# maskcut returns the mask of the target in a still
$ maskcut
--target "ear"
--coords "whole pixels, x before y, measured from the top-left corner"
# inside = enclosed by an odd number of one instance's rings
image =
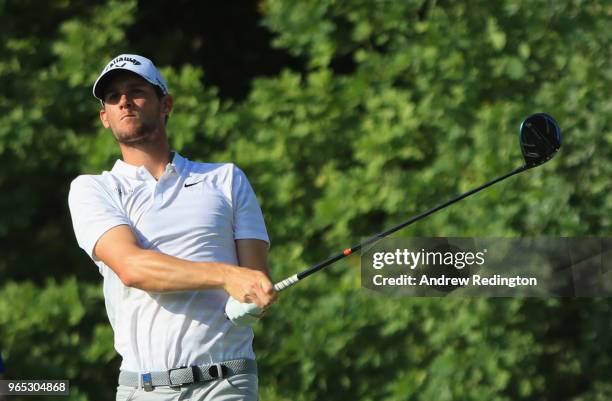
[[[163,97],[161,101],[161,110],[166,116],[169,115],[173,108],[173,98],[172,96],[168,94]]]
[[[105,128],[110,128],[110,124],[109,124],[106,111],[104,106],[100,109],[99,114],[99,116],[102,123]]]

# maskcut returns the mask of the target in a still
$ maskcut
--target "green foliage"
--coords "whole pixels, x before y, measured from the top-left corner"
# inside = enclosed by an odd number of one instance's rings
[[[0,291],[0,328],[4,356],[10,378],[53,379],[69,379],[72,385],[71,400],[88,399],[79,389],[87,389],[92,394],[99,393],[110,399],[114,385],[113,377],[101,376],[97,374],[100,365],[108,364],[116,355],[112,345],[112,332],[103,315],[104,304],[101,290],[98,285],[79,283],[73,278],[60,283],[52,279],[48,279],[43,286],[37,286],[29,282],[19,283],[6,281]]]
[[[438,2],[422,0],[397,1],[267,0],[261,4],[262,24],[274,33],[273,45],[305,61],[305,71],[286,69],[276,75],[254,79],[249,96],[241,102],[222,101],[216,88],[202,86],[203,68],[177,62],[162,68],[176,101],[168,126],[172,146],[194,160],[233,161],[246,171],[260,199],[272,240],[271,269],[274,279],[283,278],[411,215],[519,166],[522,162],[515,135],[521,119],[537,110],[552,113],[564,131],[563,151],[550,163],[511,179],[397,234],[405,236],[607,236],[612,231],[612,177],[611,29],[612,5],[595,0]],[[117,53],[134,51],[125,34],[145,5],[133,1],[70,2],[0,2],[0,158],[4,167],[0,174],[0,339],[9,377],[54,376],[73,380],[72,399],[111,399],[118,367],[94,265],[76,247],[66,206],[68,184],[76,174],[109,169],[119,154],[111,134],[100,126],[90,87],[103,63]],[[383,298],[360,290],[358,257],[353,257],[287,291],[256,329],[256,351],[259,357],[262,400],[358,399],[363,400],[608,400],[612,394],[607,374],[612,366],[611,305],[606,299],[428,299]]]

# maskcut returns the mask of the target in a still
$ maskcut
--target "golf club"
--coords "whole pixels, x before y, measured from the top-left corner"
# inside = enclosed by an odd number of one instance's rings
[[[561,146],[561,134],[559,126],[550,115],[543,113],[536,113],[526,118],[519,127],[519,142],[525,162],[523,166],[517,168],[476,188],[459,195],[448,201],[432,208],[403,222],[373,236],[358,244],[344,250],[333,256],[279,282],[274,285],[276,291],[283,291],[312,274],[340,260],[370,244],[383,238],[448,206],[480,191],[490,186],[514,175],[540,165],[551,159]],[[262,311],[253,303],[241,303],[230,296],[225,309],[226,315],[235,325],[246,325],[251,324],[257,320]]]

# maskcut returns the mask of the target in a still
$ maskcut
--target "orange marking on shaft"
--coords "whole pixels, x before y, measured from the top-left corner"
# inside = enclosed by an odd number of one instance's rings
[[[349,248],[348,248],[344,250],[343,253],[346,256],[350,255],[352,252],[353,251]]]

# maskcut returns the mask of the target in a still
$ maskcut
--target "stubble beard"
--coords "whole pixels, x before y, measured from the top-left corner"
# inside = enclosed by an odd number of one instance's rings
[[[118,143],[129,146],[136,146],[154,141],[155,135],[159,130],[159,123],[152,121],[140,122],[139,126],[133,129],[127,130],[116,131],[114,135]]]

